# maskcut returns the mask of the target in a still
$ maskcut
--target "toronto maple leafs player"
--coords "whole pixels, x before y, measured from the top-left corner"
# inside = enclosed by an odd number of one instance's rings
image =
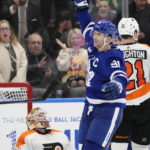
[[[119,34],[115,25],[109,21],[103,20],[100,21],[96,24],[92,21],[90,15],[88,14],[88,10],[89,6],[86,0],[74,0],[75,3],[76,13],[81,26],[82,31],[88,46],[88,65],[86,85],[86,99],[84,108],[80,124],[79,131],[79,143],[83,144],[82,150],[102,150],[106,149],[120,123],[122,119],[123,108],[125,107],[125,88],[127,84],[127,79],[125,71],[126,71],[123,57],[123,53],[118,49],[113,48],[112,39],[116,37]]]

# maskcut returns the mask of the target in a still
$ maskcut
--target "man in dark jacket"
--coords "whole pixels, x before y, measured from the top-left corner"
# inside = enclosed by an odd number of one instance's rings
[[[58,71],[55,61],[52,60],[48,55],[42,48],[42,38],[38,33],[34,33],[30,35],[29,36],[27,40],[27,47],[28,55],[27,53],[28,62],[27,79],[27,80],[33,87],[33,92],[34,90],[36,95],[39,94],[40,91],[41,93],[43,88],[45,90],[50,83],[56,78]],[[36,92],[37,91],[39,92]]]
[[[140,28],[139,41],[141,43],[145,43],[150,45],[150,5],[149,5],[147,0],[134,0],[134,2],[132,2],[129,6],[129,16],[135,18],[139,24]]]
[[[48,33],[47,33],[43,23],[41,15],[41,11],[40,0],[1,0],[1,8],[0,12],[2,19],[5,19],[9,21],[15,32],[18,36],[21,43],[23,44],[24,40],[26,39],[28,35],[34,32],[38,32],[42,37],[44,41],[43,40],[44,48],[47,48],[48,46],[49,41],[47,41],[48,39]],[[20,39],[20,32],[22,32],[24,27],[26,32],[25,31]],[[22,17],[22,13],[24,13],[24,17]],[[24,24],[25,27],[21,26]],[[24,38],[24,39],[22,38],[23,36]]]

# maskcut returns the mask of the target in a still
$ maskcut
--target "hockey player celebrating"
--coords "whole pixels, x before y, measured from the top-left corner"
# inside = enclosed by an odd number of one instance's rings
[[[26,116],[27,124],[30,130],[26,131],[19,136],[16,146],[16,150],[42,150],[46,149],[57,150],[55,149],[62,150],[72,150],[70,143],[70,142],[65,134],[59,131],[51,129],[47,129],[50,127],[49,122],[46,116],[46,112],[41,109],[42,108],[37,107],[33,109],[32,109],[30,113]]]
[[[119,33],[121,37],[121,41],[122,45],[118,46],[124,53],[125,62],[127,70],[128,82],[127,89],[126,87],[126,92],[127,106],[124,111],[123,120],[115,135],[113,139],[113,142],[111,146],[113,150],[127,150],[128,144],[131,139],[131,142],[132,150],[148,150],[148,146],[150,143],[150,48],[149,46],[138,43],[136,42],[138,41],[139,25],[135,19],[133,18],[122,18],[119,23],[118,26]]]
[[[86,84],[86,99],[84,108],[80,124],[79,131],[79,143],[83,144],[82,150],[102,150],[106,149],[120,123],[122,119],[123,108],[125,107],[125,88],[127,84],[127,79],[125,71],[125,66],[123,57],[123,53],[118,49],[113,48],[112,39],[118,35],[117,29],[115,25],[109,21],[103,20],[100,21],[96,24],[92,21],[87,10],[89,6],[86,0],[74,0],[77,16],[81,26],[83,34],[87,43],[88,47],[88,66]]]

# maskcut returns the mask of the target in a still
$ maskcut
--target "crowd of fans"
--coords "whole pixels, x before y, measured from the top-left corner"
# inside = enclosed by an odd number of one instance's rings
[[[42,94],[52,80],[57,76],[58,83],[54,89],[52,97],[68,97],[85,96],[85,82],[87,59],[86,44],[82,35],[78,21],[75,15],[73,2],[70,0],[0,0],[0,54],[0,82],[28,82],[33,86],[34,96],[37,96]],[[129,16],[135,18],[138,22],[140,26],[139,42],[147,44],[150,44],[150,23],[149,16],[150,18],[149,0],[130,0],[129,11]],[[89,1],[90,5],[89,11],[96,22],[103,19],[113,21],[116,25],[121,18],[121,1],[117,0],[95,0],[95,4],[91,1]],[[121,42],[117,38],[115,44]],[[4,64],[4,59],[6,63]]]

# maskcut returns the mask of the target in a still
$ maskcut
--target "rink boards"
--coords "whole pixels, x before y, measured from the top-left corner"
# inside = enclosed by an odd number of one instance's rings
[[[33,103],[32,107],[40,107],[44,109],[44,110],[48,112],[49,119],[51,126],[51,128],[63,131],[68,137],[75,148],[78,150],[80,149],[77,141],[78,139],[78,129],[82,111],[84,102],[84,99],[80,98],[66,98],[61,99],[57,98],[59,99],[47,99],[46,101]],[[0,150],[15,150],[15,144],[18,137],[22,132],[27,130],[27,125],[26,127],[25,119],[27,112],[27,104],[11,104],[7,105],[0,105],[0,125],[1,129],[0,138]]]

